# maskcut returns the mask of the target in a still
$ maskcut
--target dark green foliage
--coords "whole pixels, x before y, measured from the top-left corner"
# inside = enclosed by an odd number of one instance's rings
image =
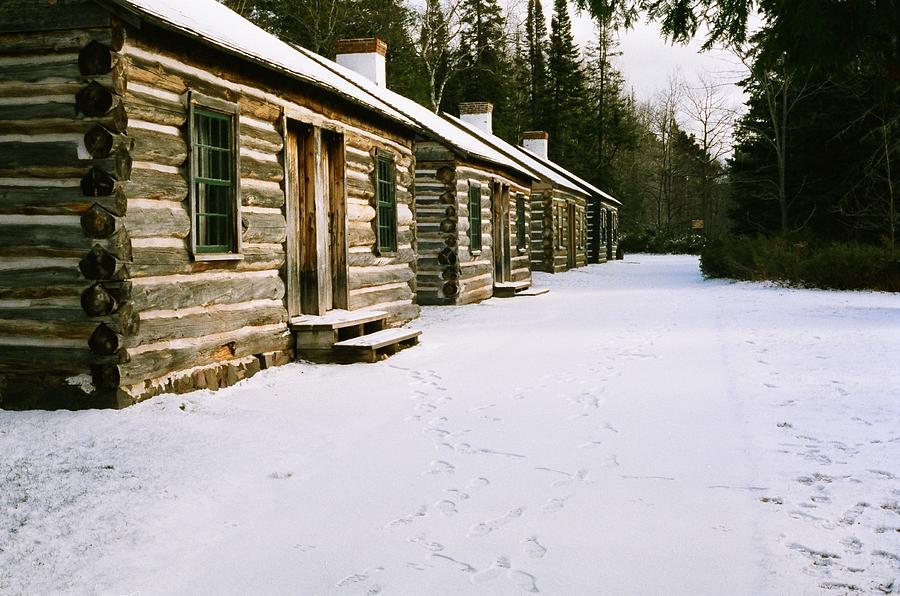
[[[333,59],[335,42],[340,39],[377,36],[387,42],[389,49],[387,60],[388,85],[391,89],[425,103],[427,96],[427,88],[420,63],[416,56],[413,42],[410,36],[414,13],[404,0],[225,0],[225,4],[263,28],[286,40]]]
[[[574,42],[571,21],[566,0],[554,0],[554,5],[547,62],[548,72],[548,84],[545,119],[550,136],[549,153],[551,159],[572,169],[577,173],[583,173],[588,168],[578,163],[585,155],[586,138],[584,124],[586,96],[585,77],[578,49]]]
[[[511,99],[513,57],[511,53],[506,33],[506,23],[498,0],[462,0],[460,6],[462,29],[460,40],[460,50],[463,54],[461,68],[450,82],[444,100],[443,109],[456,114],[458,104],[462,102],[488,102],[493,104],[495,113],[505,115],[494,122],[494,133],[507,140],[514,141],[517,132],[509,115],[513,110],[514,103]]]
[[[548,84],[546,63],[548,46],[546,23],[541,0],[529,0],[526,21],[526,42],[528,55],[530,114],[530,128],[537,130],[546,130],[545,118],[546,114],[545,110]]]
[[[734,237],[710,243],[704,248],[701,257],[701,267],[705,276],[747,280],[771,280],[795,286],[848,290],[870,289],[900,292],[900,259],[892,255],[889,247],[838,243],[822,244],[793,242],[783,238],[749,237]]]
[[[679,254],[685,254],[700,255],[705,243],[704,236],[688,232],[670,232],[662,230],[644,229],[633,232],[623,233],[619,241],[619,246],[627,253]]]

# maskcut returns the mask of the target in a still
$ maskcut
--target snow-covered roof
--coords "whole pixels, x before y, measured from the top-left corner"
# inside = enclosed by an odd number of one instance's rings
[[[419,126],[409,118],[377,97],[372,95],[275,36],[255,25],[215,0],[107,0],[165,28],[173,29],[199,39],[205,43],[316,86],[333,92],[356,103],[361,104],[405,125],[418,130]]]
[[[489,144],[484,142],[477,137],[455,126],[434,112],[411,99],[378,85],[366,77],[304,48],[297,48],[304,54],[361,89],[379,98],[415,122],[435,139],[448,145],[457,152],[517,171],[538,180],[540,175],[521,163],[509,157]]]
[[[537,155],[523,147],[515,147],[520,151],[537,160],[541,163],[554,170],[561,175],[566,177],[583,188],[596,197],[606,201],[614,203],[621,206],[621,202],[573,173],[554,162]]]
[[[453,126],[436,114],[414,101],[382,87],[353,71],[305,49],[293,46],[260,28],[215,0],[108,0],[162,26],[187,34],[213,46],[330,91],[376,111],[448,145],[457,152],[540,179],[537,173],[477,138]]]
[[[476,126],[444,112],[443,117],[449,122],[476,136],[485,142],[490,144],[509,157],[541,175],[540,179],[571,192],[583,195],[590,195],[590,192],[567,177],[561,174],[531,153],[523,151],[519,148],[497,137],[482,130]]]

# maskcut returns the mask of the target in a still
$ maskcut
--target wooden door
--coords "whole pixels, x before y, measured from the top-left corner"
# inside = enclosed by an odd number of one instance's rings
[[[495,283],[508,282],[510,277],[511,263],[509,219],[509,186],[496,182],[492,184],[492,227],[494,271]]]
[[[345,215],[343,138],[323,133],[320,129],[288,119],[286,152],[287,174],[287,298],[289,315],[294,316],[301,314],[322,315],[333,308],[346,308],[347,299],[346,262],[346,228]]]
[[[326,178],[328,214],[330,297],[331,308],[348,309],[348,262],[347,257],[348,249],[346,213],[345,154],[344,135],[329,133],[323,139],[327,148],[322,152],[326,159],[324,171]]]
[[[576,205],[573,203],[568,203],[567,208],[567,230],[568,234],[567,243],[567,265],[570,269],[576,266],[577,249],[576,226]]]
[[[613,221],[612,212],[605,209],[606,231],[605,235],[606,239],[606,245],[607,259],[612,261],[613,257]]]

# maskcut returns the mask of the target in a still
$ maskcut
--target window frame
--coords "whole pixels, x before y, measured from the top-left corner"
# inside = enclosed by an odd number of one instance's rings
[[[392,256],[397,253],[399,242],[398,238],[399,234],[397,213],[396,180],[396,157],[391,153],[384,151],[377,151],[374,156],[375,168],[374,173],[375,195],[375,233],[376,237],[375,244],[375,253],[379,256]],[[385,205],[391,215],[391,222],[383,222],[382,209],[383,198],[382,193],[382,183],[389,185],[390,191],[390,203]],[[392,237],[389,244],[382,244],[382,229],[389,229]],[[389,174],[389,180],[382,180],[381,176],[380,167],[382,163],[387,164]]]
[[[467,234],[469,241],[469,252],[473,255],[480,255],[483,249],[482,228],[483,191],[481,182],[475,180],[468,180],[467,206],[469,225]],[[478,203],[477,213],[473,213],[473,208],[474,198],[473,191],[477,191]],[[475,232],[477,226],[477,236]]]
[[[238,104],[199,93],[191,90],[188,95],[188,121],[187,125],[189,160],[189,205],[191,222],[190,245],[191,258],[195,261],[240,260],[244,258],[242,251],[241,197],[240,184],[240,111]],[[198,195],[197,191],[199,172],[195,116],[199,113],[230,119],[231,162],[230,166],[231,180],[231,191],[230,202],[231,206],[230,245],[228,251],[221,251],[221,246],[201,245],[198,241]]]
[[[524,193],[520,192],[516,194],[516,239],[517,251],[521,254],[527,253],[528,239],[527,224],[525,214],[526,197]]]

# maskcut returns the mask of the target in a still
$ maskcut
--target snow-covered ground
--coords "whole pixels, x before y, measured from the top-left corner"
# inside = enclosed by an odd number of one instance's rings
[[[161,397],[123,411],[0,413],[0,594],[323,594],[478,595],[532,593],[563,595],[626,594],[796,594],[821,592],[900,593],[900,304],[897,295],[791,290],[765,285],[702,280],[695,258],[638,256],[553,277],[538,274],[535,285],[552,287],[551,293],[459,308],[427,308],[415,325],[424,331],[422,344],[375,365],[330,366],[294,364],[265,372],[224,392]]]

